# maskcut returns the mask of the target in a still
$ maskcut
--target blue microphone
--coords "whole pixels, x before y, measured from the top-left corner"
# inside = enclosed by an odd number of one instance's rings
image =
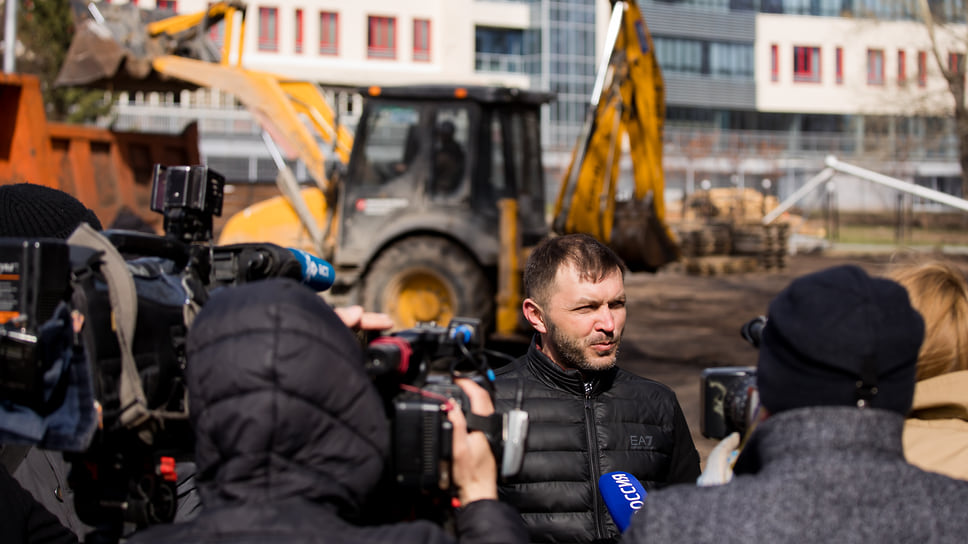
[[[641,483],[631,474],[621,471],[617,471],[604,474],[599,478],[598,484],[601,495],[614,522],[620,531],[624,532],[630,524],[633,514],[642,508],[647,493]]]
[[[335,272],[333,266],[323,259],[301,250],[292,248],[287,248],[296,258],[299,263],[301,271],[302,283],[318,292],[324,291],[328,289],[333,285],[335,278]]]

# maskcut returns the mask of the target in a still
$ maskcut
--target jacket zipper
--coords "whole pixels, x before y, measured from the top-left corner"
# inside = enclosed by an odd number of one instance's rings
[[[590,393],[586,392],[584,398],[586,437],[588,445],[590,472],[593,494],[592,499],[594,506],[593,510],[595,521],[597,539],[603,539],[605,536],[600,505],[598,483],[598,475],[600,471],[598,460],[597,434],[594,424],[594,416],[591,403],[591,398]]]

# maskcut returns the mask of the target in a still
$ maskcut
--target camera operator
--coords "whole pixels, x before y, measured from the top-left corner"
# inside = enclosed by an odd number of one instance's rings
[[[86,222],[99,231],[102,227],[95,213],[69,194],[49,187],[27,183],[0,186],[0,237],[21,238],[48,238],[67,239],[80,223]],[[78,519],[73,502],[73,493],[67,482],[70,466],[65,462],[62,452],[17,445],[0,445],[6,470],[46,509],[57,517],[60,523],[75,533],[80,539],[90,528]]]
[[[187,338],[188,360],[186,375],[196,443],[197,483],[203,506],[198,516],[189,522],[157,526],[132,536],[131,543],[174,542],[453,542],[444,530],[426,520],[379,526],[358,526],[348,521],[378,514],[359,510],[380,479],[390,448],[390,433],[381,398],[365,372],[361,347],[342,319],[314,293],[289,279],[272,279],[216,290],[195,319]],[[461,504],[456,516],[457,541],[507,543],[526,541],[526,533],[514,509],[497,501],[496,464],[484,435],[468,431],[461,409],[451,409],[447,415],[454,425],[453,474]],[[489,414],[494,409],[486,392],[474,383],[462,383],[475,413]]]
[[[924,334],[924,321],[911,304],[904,288],[891,280],[870,277],[858,266],[839,266],[804,276],[794,281],[772,301],[760,342],[756,379],[764,419],[755,427],[738,459],[731,482],[713,487],[677,486],[650,494],[622,539],[627,542],[930,542],[963,542],[968,526],[964,511],[968,498],[968,483],[925,471],[906,463],[902,446],[903,421],[912,404],[917,358]]]

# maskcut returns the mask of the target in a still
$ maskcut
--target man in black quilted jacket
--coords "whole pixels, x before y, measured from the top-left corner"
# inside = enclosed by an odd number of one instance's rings
[[[216,291],[195,319],[187,337],[187,375],[191,416],[196,435],[197,484],[202,503],[200,514],[191,521],[153,527],[130,538],[129,543],[265,543],[451,543],[455,539],[434,523],[423,521],[362,527],[345,520],[358,517],[366,496],[376,487],[389,453],[390,434],[381,398],[364,371],[362,351],[354,334],[323,300],[295,280],[272,279]],[[469,432],[459,408],[448,415],[454,425],[453,478],[458,487],[461,505],[455,516],[458,543],[513,543],[526,541],[526,532],[514,509],[497,501],[496,466],[486,439],[480,432]],[[493,410],[487,393],[475,384],[462,383],[476,413],[486,415]]]
[[[526,355],[498,371],[497,390],[498,406],[502,411],[516,406],[519,392],[531,421],[521,473],[500,488],[501,498],[519,509],[534,542],[607,542],[616,540],[620,534],[609,515],[597,487],[600,475],[614,471],[627,471],[641,481],[647,491],[680,482],[695,482],[700,473],[699,457],[680,406],[673,391],[663,384],[634,375],[615,366],[626,318],[626,296],[624,286],[624,263],[612,250],[587,235],[553,237],[534,249],[525,266],[523,314],[536,332]]]

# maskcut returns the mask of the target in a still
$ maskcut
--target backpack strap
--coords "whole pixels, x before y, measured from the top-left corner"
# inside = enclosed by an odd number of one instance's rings
[[[101,253],[101,265],[100,270],[107,283],[112,316],[112,321],[120,350],[121,363],[120,389],[119,394],[121,410],[119,419],[122,425],[132,429],[141,427],[151,420],[168,418],[183,419],[187,417],[187,412],[176,412],[156,411],[149,408],[132,349],[135,334],[138,305],[135,283],[121,254],[107,238],[83,222],[68,239],[69,244],[90,248]],[[145,428],[139,431],[139,437],[148,444],[153,442],[151,429]]]

